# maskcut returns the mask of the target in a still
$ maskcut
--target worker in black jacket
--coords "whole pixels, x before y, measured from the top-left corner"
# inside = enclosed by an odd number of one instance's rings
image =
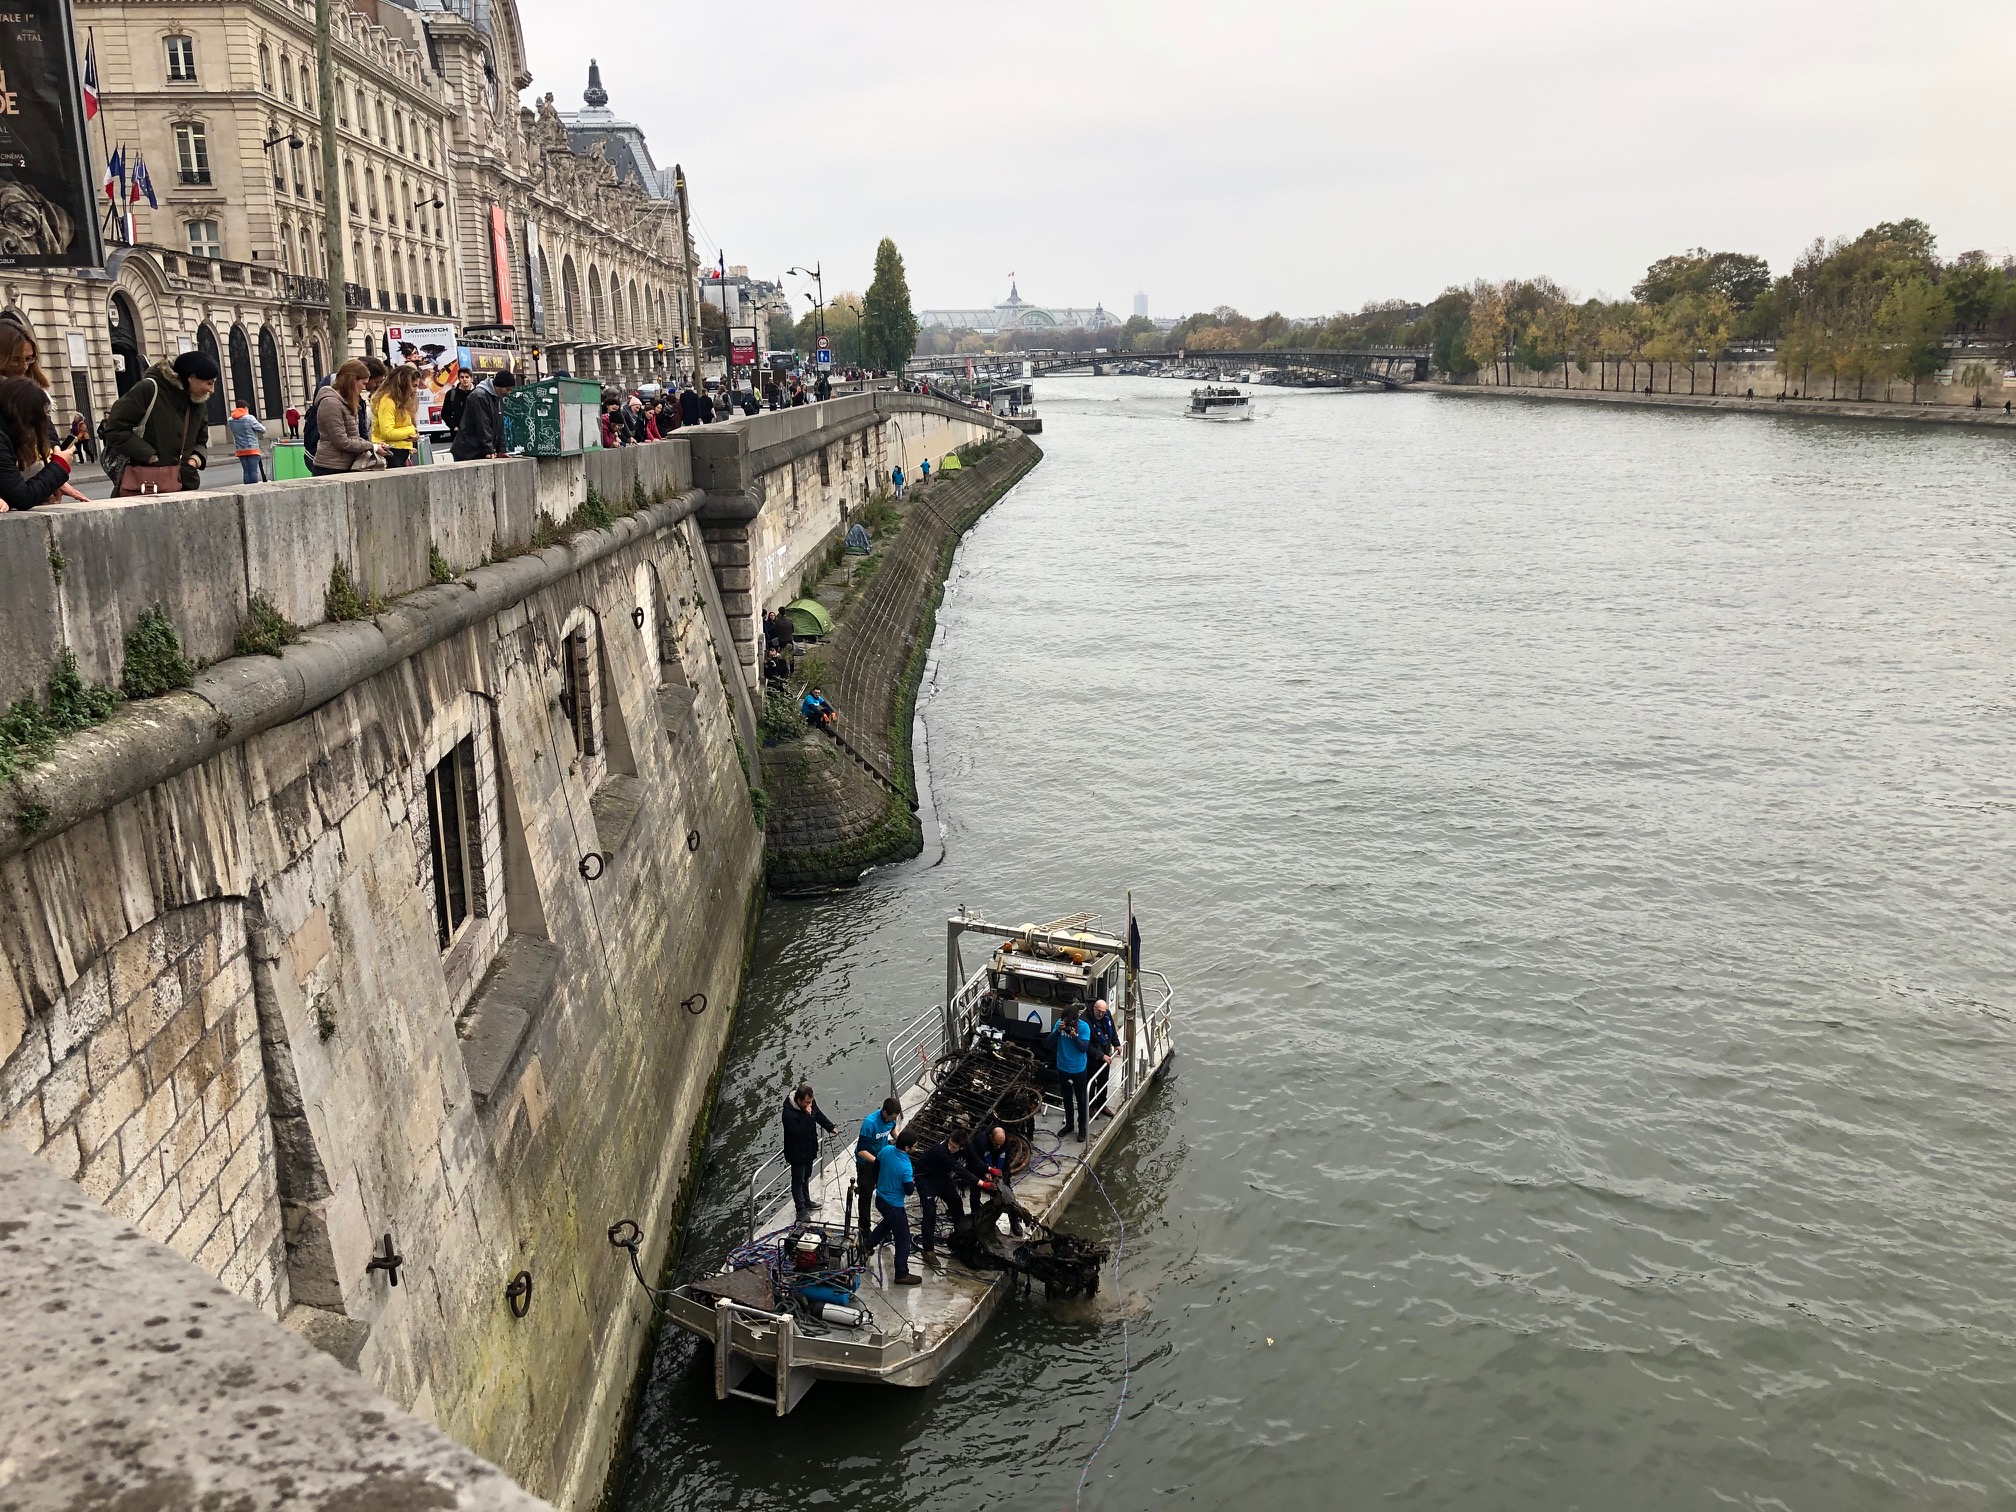
[[[817,1105],[812,1087],[801,1083],[785,1104],[782,1113],[784,1153],[791,1172],[794,1209],[797,1221],[803,1223],[822,1205],[811,1195],[810,1178],[818,1156],[819,1130],[834,1134],[836,1127]]]
[[[985,1123],[964,1151],[967,1173],[973,1187],[973,1206],[976,1219],[990,1194],[985,1188],[991,1188],[991,1195],[999,1198],[1009,1209],[1011,1233],[1019,1236],[1023,1231],[1022,1222],[1015,1209],[1011,1183],[1009,1137],[1002,1124]]]
[[[960,1189],[962,1176],[970,1174],[964,1156],[967,1139],[966,1131],[956,1125],[944,1139],[928,1147],[914,1160],[914,1178],[922,1209],[921,1254],[935,1256],[937,1203],[942,1202],[948,1206],[954,1233],[963,1227],[966,1220]]]
[[[508,368],[492,374],[470,392],[452,447],[453,460],[463,461],[506,456],[503,409],[504,400],[516,385],[516,374]]]

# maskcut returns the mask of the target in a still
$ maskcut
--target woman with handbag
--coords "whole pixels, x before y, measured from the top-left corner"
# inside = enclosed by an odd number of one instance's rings
[[[0,378],[0,513],[30,510],[47,503],[63,492],[75,493],[68,485],[76,441],[70,441],[60,448],[52,447],[46,432],[47,396],[31,379],[24,377]]]
[[[221,373],[216,360],[194,349],[156,364],[115,402],[100,428],[104,470],[114,479],[116,496],[193,490],[200,486],[208,431],[207,402]]]
[[[319,392],[314,405],[314,417],[318,435],[315,453],[309,460],[310,473],[319,477],[356,470],[367,470],[382,466],[385,449],[360,434],[358,421],[360,394],[370,374],[363,360],[351,357],[338,368],[330,385]]]
[[[418,371],[412,364],[403,364],[393,370],[372,401],[372,440],[382,446],[387,467],[402,467],[411,465],[417,442]]]

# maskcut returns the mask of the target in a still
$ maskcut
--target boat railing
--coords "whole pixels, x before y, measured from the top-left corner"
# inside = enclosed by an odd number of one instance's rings
[[[890,1096],[900,1098],[906,1089],[922,1080],[943,1047],[944,1011],[934,1006],[921,1014],[886,1042],[885,1052],[888,1065]]]
[[[1168,1042],[1172,1032],[1171,1025],[1174,990],[1165,974],[1141,968],[1136,972],[1144,990],[1143,1010],[1150,1046]],[[1152,994],[1159,989],[1159,997]]]
[[[780,1201],[789,1183],[790,1172],[783,1153],[779,1152],[758,1166],[748,1180],[746,1195],[748,1235],[752,1240],[759,1237],[759,1226]]]

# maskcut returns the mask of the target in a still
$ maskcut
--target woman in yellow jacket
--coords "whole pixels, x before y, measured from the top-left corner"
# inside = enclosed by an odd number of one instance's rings
[[[387,467],[403,467],[411,464],[418,435],[416,418],[418,373],[413,365],[403,364],[394,370],[373,401],[371,439],[387,448],[386,463]]]

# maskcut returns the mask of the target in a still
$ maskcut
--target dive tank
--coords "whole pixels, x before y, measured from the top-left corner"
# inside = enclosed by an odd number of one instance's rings
[[[849,1327],[859,1326],[863,1320],[863,1311],[858,1308],[828,1303],[821,1305],[818,1314],[821,1321],[838,1326]]]

